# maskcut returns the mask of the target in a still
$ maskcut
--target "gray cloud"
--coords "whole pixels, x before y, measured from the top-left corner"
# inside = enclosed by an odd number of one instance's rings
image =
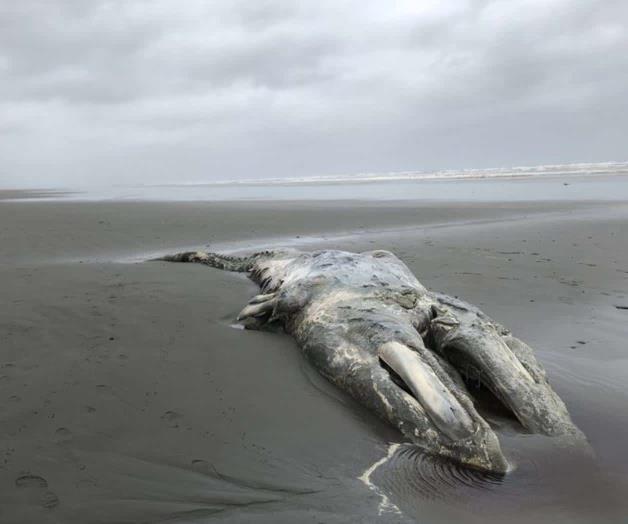
[[[0,3],[0,186],[195,181],[218,179],[317,175],[369,171],[412,170],[618,159],[626,159],[628,60],[628,3],[614,0],[473,0],[372,2],[348,0],[310,2],[163,0],[26,0]]]

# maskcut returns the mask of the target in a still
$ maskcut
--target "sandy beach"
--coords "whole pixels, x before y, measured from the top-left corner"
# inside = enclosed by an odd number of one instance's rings
[[[7,194],[0,204],[0,521],[8,523],[241,522],[508,522],[588,523],[616,521],[627,514],[628,366],[626,343],[628,312],[628,203],[587,201],[486,203],[390,202],[145,202],[13,201]],[[596,455],[558,449],[548,438],[504,435],[503,447],[518,469],[501,480],[445,470],[403,443],[401,436],[318,376],[289,337],[281,333],[245,331],[234,326],[236,314],[257,289],[242,276],[194,265],[147,262],[148,257],[189,248],[242,251],[282,245],[313,249],[328,247],[357,251],[378,248],[394,251],[428,287],[459,296],[479,306],[531,345]]]

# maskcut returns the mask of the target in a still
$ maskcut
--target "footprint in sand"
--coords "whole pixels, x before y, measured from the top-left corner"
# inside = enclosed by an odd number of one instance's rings
[[[69,429],[64,427],[59,427],[55,432],[55,439],[57,443],[61,443],[70,441],[72,438],[72,433]]]
[[[41,506],[47,509],[51,509],[59,505],[59,498],[54,492],[50,491],[45,491],[40,498],[40,502]]]
[[[48,488],[48,483],[45,478],[35,475],[30,474],[26,474],[19,477],[15,479],[15,485],[20,488]]]
[[[37,504],[47,509],[52,509],[59,505],[60,502],[58,496],[52,491],[48,489],[48,483],[46,479],[40,476],[31,474],[26,474],[15,478],[15,484],[32,503]]]
[[[181,414],[175,411],[166,411],[160,418],[166,423],[168,427],[173,428],[179,428],[179,422],[182,418]]]
[[[205,460],[201,459],[195,459],[191,461],[191,468],[195,471],[206,475],[213,471],[213,466]]]

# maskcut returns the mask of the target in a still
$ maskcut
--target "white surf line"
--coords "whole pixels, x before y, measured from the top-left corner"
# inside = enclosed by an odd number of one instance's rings
[[[372,474],[382,465],[390,459],[400,446],[401,444],[398,443],[390,444],[386,455],[374,463],[357,478],[362,482],[372,491],[382,498],[378,506],[378,514],[381,515],[385,512],[392,512],[398,514],[402,514],[399,508],[394,504],[390,500],[376,485],[372,483],[371,478]]]
[[[202,187],[225,186],[274,185],[305,185],[335,183],[395,181],[420,181],[498,178],[496,179],[525,178],[558,176],[562,177],[570,176],[622,175],[628,173],[628,161],[611,161],[609,162],[557,164],[544,164],[540,165],[457,169],[445,169],[425,171],[418,170],[377,172],[364,172],[349,174],[341,173],[329,175],[318,175],[299,177],[245,179],[237,180],[223,180],[169,184],[146,184],[146,187]]]

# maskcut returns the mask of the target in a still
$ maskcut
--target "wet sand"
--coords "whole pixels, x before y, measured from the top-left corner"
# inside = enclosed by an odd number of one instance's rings
[[[617,522],[628,513],[628,458],[624,444],[628,439],[628,363],[626,347],[628,308],[628,204],[588,202],[481,204],[315,202],[297,203],[3,202],[0,206],[0,521],[9,523],[216,522],[530,522],[574,523]],[[503,446],[517,471],[502,479],[479,476],[427,458],[406,444],[397,433],[317,376],[287,335],[234,329],[234,317],[256,288],[243,276],[192,265],[143,262],[149,256],[189,247],[211,248],[236,250],[281,245],[354,249],[390,249],[400,256],[428,287],[459,296],[478,305],[533,346],[577,424],[589,438],[596,457],[574,450],[562,450],[547,438],[503,435]]]
[[[68,197],[73,193],[66,191],[47,189],[0,189],[0,201],[10,200],[14,201],[19,200],[48,199]]]

